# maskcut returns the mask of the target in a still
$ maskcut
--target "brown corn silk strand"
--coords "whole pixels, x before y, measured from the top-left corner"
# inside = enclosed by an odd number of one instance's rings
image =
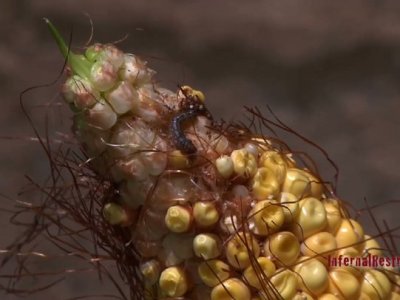
[[[21,106],[34,131],[35,137],[46,154],[50,168],[50,176],[44,184],[35,182],[32,178],[28,178],[30,191],[35,189],[41,196],[38,202],[28,202],[18,201],[15,210],[10,217],[10,223],[27,228],[14,243],[2,251],[4,258],[1,265],[6,266],[14,259],[17,264],[14,273],[1,275],[6,284],[2,284],[1,288],[10,293],[28,295],[53,287],[67,276],[83,272],[96,273],[100,280],[108,280],[113,283],[116,289],[116,295],[89,295],[79,296],[72,299],[81,299],[88,298],[143,299],[149,290],[144,289],[142,276],[139,271],[139,264],[143,260],[131,236],[131,229],[135,230],[136,222],[129,228],[110,225],[102,216],[102,208],[107,203],[116,201],[120,193],[118,185],[93,168],[92,162],[105,153],[100,153],[98,157],[91,157],[85,149],[73,150],[68,146],[55,144],[48,135],[48,126],[43,139],[21,100]],[[210,128],[221,136],[226,138],[233,145],[244,144],[256,136],[264,142],[259,145],[272,143],[274,148],[285,154],[293,154],[296,160],[303,163],[323,186],[326,193],[331,197],[336,198],[336,184],[339,170],[325,150],[287,126],[272,113],[272,120],[264,116],[258,108],[247,108],[249,124],[220,122]],[[215,177],[216,170],[212,160],[208,155],[199,154],[194,163],[184,170],[165,170],[158,175],[147,194],[145,204],[139,210],[140,216],[151,207],[154,196],[163,180],[173,175],[186,174],[198,189],[209,189],[203,194],[213,198],[219,210],[228,209],[232,212],[229,216],[233,225],[233,233],[217,232],[223,236],[223,248],[233,237],[238,236],[248,253],[250,262],[262,287],[262,291],[267,299],[281,299],[279,292],[258,263],[252,247],[254,236],[247,237],[246,233],[251,233],[250,224],[249,205],[245,197],[229,196],[231,186],[245,182],[240,176],[234,176],[225,181]],[[306,143],[317,148],[335,168],[334,183],[325,182],[319,177],[316,163],[305,152],[293,150],[280,139],[278,134],[280,130],[297,136]],[[87,268],[71,268],[50,272],[35,272],[30,269],[30,260],[36,257],[49,260],[65,257],[75,257],[91,266]],[[392,255],[397,255],[396,243],[398,227],[391,228],[385,223],[382,231],[373,213],[374,208],[367,205],[365,209],[356,211],[356,215],[369,214],[378,232],[373,238],[381,238],[384,242],[383,249]],[[36,277],[52,277],[49,282],[38,288],[30,289],[17,288],[22,279],[29,276]],[[36,250],[38,246],[37,242],[42,238],[55,246],[60,252],[56,255],[47,254]],[[215,156],[219,155],[209,141],[195,131],[190,134],[195,138],[202,149],[211,149]],[[33,222],[19,221],[20,215],[31,214]],[[123,149],[124,145],[104,141],[107,147]],[[213,187],[217,181],[221,186],[218,191],[221,195],[217,197],[213,195]],[[341,200],[340,211],[344,217],[350,215]],[[161,137],[168,140],[168,132],[161,132]],[[113,168],[114,162],[106,166],[107,172]],[[227,293],[233,297],[222,281],[220,282]],[[161,152],[161,150],[154,149],[141,152]],[[323,256],[323,252],[307,259]],[[222,204],[218,198],[229,199]],[[116,272],[111,269],[114,263],[117,268]],[[359,241],[352,246],[357,246],[365,241]],[[173,299],[191,299],[184,296]],[[303,228],[297,223],[302,236]],[[280,205],[285,209],[285,204],[273,204]],[[131,126],[128,120],[125,125]]]

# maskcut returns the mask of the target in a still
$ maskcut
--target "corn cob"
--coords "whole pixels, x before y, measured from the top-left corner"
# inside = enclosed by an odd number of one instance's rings
[[[157,86],[152,79],[155,73],[137,56],[124,53],[112,45],[95,44],[87,49],[83,56],[70,52],[54,26],[47,22],[70,68],[70,74],[62,89],[64,98],[74,111],[74,133],[91,159],[91,168],[117,185],[119,198],[114,202],[103,204],[104,219],[112,225],[126,227],[132,232],[132,243],[141,257],[140,271],[145,291],[144,299],[209,299],[213,300],[294,299],[398,299],[400,294],[393,281],[399,279],[383,271],[329,266],[327,257],[350,256],[357,257],[367,252],[383,255],[376,240],[365,234],[363,228],[356,220],[349,218],[341,202],[319,177],[308,169],[301,167],[290,152],[282,150],[279,144],[237,126],[225,127],[215,124],[207,113],[199,113],[191,106],[196,105],[204,111],[204,94],[187,86],[180,87],[176,93]]]

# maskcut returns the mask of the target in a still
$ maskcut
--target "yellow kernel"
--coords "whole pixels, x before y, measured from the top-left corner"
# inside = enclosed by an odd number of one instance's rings
[[[329,272],[329,281],[328,292],[336,296],[342,300],[357,300],[361,292],[360,283],[356,277],[351,273],[345,270],[341,269],[334,269]]]
[[[271,170],[279,183],[279,185],[283,183],[286,175],[287,165],[286,161],[285,160],[281,155],[281,154],[275,151],[265,151],[261,156],[259,160],[259,162],[260,166],[265,167]]]
[[[213,288],[211,295],[211,300],[233,300],[231,299],[240,300],[251,300],[251,294],[249,288],[240,280],[236,278],[230,278]]]
[[[361,225],[356,221],[352,219],[343,219],[335,235],[337,243],[338,248],[353,246],[358,249],[363,249],[365,243],[359,243],[364,240],[364,231]]]
[[[104,205],[103,210],[103,215],[107,222],[111,224],[112,225],[121,225],[129,223],[129,217],[127,211],[120,205],[116,203],[108,203]]]
[[[263,286],[262,282],[267,282],[266,281],[266,278],[270,278],[275,272],[276,268],[274,264],[269,258],[265,257],[259,257],[257,260],[257,264],[254,266],[249,266],[243,273],[243,277],[245,282],[251,286],[258,289],[259,290],[261,290]]]
[[[309,294],[303,291],[297,293],[296,294],[293,299],[294,300],[313,300],[314,298]]]
[[[312,257],[315,256],[315,258],[319,260],[326,265],[328,264],[328,256],[332,255],[332,254],[337,248],[336,240],[333,234],[326,232],[319,232],[307,238],[302,244],[301,248],[303,255]]]
[[[325,229],[325,231],[335,234],[337,231],[342,221],[342,215],[338,206],[338,205],[335,200],[328,199],[328,200],[323,201],[325,208],[327,216],[327,225]]]
[[[327,223],[326,212],[324,206],[321,201],[312,197],[302,199],[299,203],[300,212],[295,221],[293,225],[293,230],[297,236],[301,239],[305,239],[313,234],[323,230]]]
[[[392,285],[387,276],[383,272],[376,270],[369,270],[365,272],[364,277],[361,288],[362,292],[369,296],[371,300],[375,300],[386,299],[389,297],[392,290]]]
[[[377,241],[370,236],[368,235],[364,235],[364,238],[365,242],[363,250],[363,254],[367,255],[368,254],[375,256],[383,256],[381,248],[382,249]]]
[[[215,164],[216,167],[218,172],[222,177],[227,178],[228,178],[233,174],[234,170],[234,164],[232,158],[228,156],[224,155],[216,159]]]
[[[288,269],[278,269],[274,276],[271,277],[271,283],[276,291],[269,291],[269,294],[274,295],[278,292],[282,298],[286,300],[290,300],[294,297],[297,292],[298,288],[298,281],[296,277],[296,274]],[[259,293],[267,299],[270,299],[263,293]]]
[[[222,246],[221,242],[218,236],[214,234],[207,233],[203,233],[196,236],[193,241],[193,248],[195,255],[206,260],[212,259],[217,257],[221,254]]]
[[[273,200],[265,200],[256,203],[249,213],[248,218],[249,228],[254,234],[266,236],[267,235],[277,231],[283,224],[285,219],[282,207],[277,201]]]
[[[357,300],[372,300],[368,295],[362,292],[360,295],[359,299]]]
[[[255,156],[247,151],[246,149],[240,149],[232,151],[231,156],[233,163],[235,173],[240,176],[248,178],[249,177],[253,177],[254,175],[257,171],[257,162]]]
[[[199,202],[201,201],[194,203],[193,210],[193,216],[194,220],[198,226],[203,227],[207,227],[212,226],[217,223],[219,218],[219,214],[215,206],[212,202]]]
[[[180,297],[184,295],[188,289],[188,284],[187,280],[186,275],[182,269],[177,267],[169,267],[162,272],[160,276],[159,283],[160,288],[163,294],[172,297]]]
[[[266,241],[264,245],[264,250],[265,254],[274,258],[280,265],[284,265],[288,266],[294,263],[298,257],[300,253],[300,245],[297,238],[292,232],[287,231],[283,231],[278,233],[271,235]]]
[[[291,223],[297,218],[300,211],[299,202],[296,197],[292,193],[282,192],[280,195],[280,202],[284,213],[285,219],[285,224],[287,224]]]
[[[185,208],[181,206],[177,205],[175,206],[171,206],[167,211],[165,218],[165,223],[168,229],[173,232],[180,233],[188,231],[190,227],[191,223],[191,215],[189,211]]]
[[[358,278],[364,274],[363,269],[352,265],[344,266],[343,267],[344,261],[344,260],[348,260],[350,262],[354,259],[360,257],[360,251],[354,247],[347,247],[337,251],[335,258],[338,262],[342,262],[342,266],[338,266],[342,269],[347,271],[351,273]],[[336,267],[332,266],[332,269]]]
[[[251,256],[256,259],[260,254],[260,248],[257,241],[255,237],[248,233],[239,232],[227,243],[226,250],[226,257],[230,265],[237,269],[244,269],[250,265],[251,261],[250,255]]]
[[[298,276],[298,281],[299,285],[302,289],[307,291],[315,295],[319,295],[323,293],[327,288],[329,283],[329,279],[327,270],[325,266],[318,260],[314,258],[302,257],[301,262],[294,267],[294,271]]]
[[[322,184],[312,175],[306,171],[295,168],[289,168],[286,172],[286,176],[282,188],[282,192],[289,192],[295,195],[299,199],[311,196],[311,197],[320,198],[322,194]]]
[[[210,287],[214,287],[223,281],[229,278],[230,274],[230,269],[229,265],[224,262],[220,260],[214,259],[216,260],[212,260],[201,262],[198,267],[198,274],[203,283]]]
[[[400,300],[400,294],[394,291],[392,292],[391,293],[389,300]]]
[[[190,166],[190,162],[187,156],[183,154],[180,150],[175,150],[168,154],[168,166],[172,168],[173,169],[185,169],[189,167]]]
[[[140,265],[140,270],[143,276],[146,285],[150,286],[155,284],[158,280],[161,272],[160,265],[158,261],[153,259],[153,260],[148,261]]]
[[[257,169],[252,182],[252,192],[255,198],[259,200],[270,198],[277,196],[280,190],[280,185],[274,173],[270,168],[263,167]]]
[[[318,300],[339,300],[339,298],[334,295],[330,293],[326,293],[318,297]]]

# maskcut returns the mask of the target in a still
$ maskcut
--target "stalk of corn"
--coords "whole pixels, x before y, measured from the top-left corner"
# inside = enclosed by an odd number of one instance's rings
[[[93,169],[116,184],[119,197],[114,203],[104,203],[103,214],[106,221],[115,226],[128,227],[132,233],[132,247],[136,248],[141,257],[140,272],[146,292],[143,297],[147,299],[210,299],[214,300],[297,299],[400,299],[399,290],[394,283],[398,276],[379,270],[361,269],[351,267],[330,267],[328,257],[357,257],[369,252],[379,256],[383,254],[376,240],[365,234],[362,226],[345,212],[341,202],[316,174],[298,164],[291,153],[282,150],[276,142],[234,126],[223,128],[214,124],[207,115],[193,116],[181,124],[183,131],[176,132],[171,124],[184,114],[181,103],[190,98],[202,103],[205,95],[185,85],[175,92],[157,86],[153,80],[154,72],[137,56],[124,53],[112,45],[94,44],[81,55],[70,52],[54,26],[47,20],[49,27],[69,65],[70,73],[62,89],[64,98],[74,112],[74,132],[90,158]],[[190,141],[195,148],[196,153],[187,153],[181,144]]]

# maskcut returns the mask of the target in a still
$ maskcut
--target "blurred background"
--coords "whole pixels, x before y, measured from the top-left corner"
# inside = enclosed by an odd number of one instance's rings
[[[161,85],[174,90],[178,84],[188,84],[205,92],[208,105],[213,114],[229,121],[245,120],[243,106],[256,106],[268,116],[267,104],[283,122],[325,149],[340,169],[337,195],[359,209],[365,206],[364,198],[372,205],[400,198],[400,6],[398,1],[355,0],[341,1],[268,1],[264,0],[244,1],[113,0],[80,1],[18,0],[1,0],[0,5],[0,87],[2,91],[0,117],[0,160],[2,207],[9,207],[27,182],[25,174],[39,181],[47,177],[50,171],[47,159],[37,142],[29,140],[33,132],[20,107],[19,95],[25,88],[54,81],[62,69],[63,61],[41,18],[50,18],[67,39],[71,35],[73,48],[76,52],[83,48],[91,34],[90,18],[93,23],[93,42],[117,42],[122,50],[141,55],[158,74],[157,79]],[[56,138],[59,132],[69,132],[69,110],[54,104],[59,101],[59,90],[62,80],[54,84],[25,94],[25,102],[35,123],[44,134],[44,115],[56,114],[64,117],[48,123],[50,136]],[[111,285],[96,283],[96,275],[92,273],[93,283],[89,284],[84,274],[69,276],[55,288],[25,297],[29,299],[61,299],[98,292],[113,293]],[[334,171],[322,154],[295,137],[282,135],[293,149],[310,153],[326,180],[333,180]],[[21,229],[9,225],[9,213],[0,211],[0,248],[4,248]],[[373,212],[380,225],[385,219],[391,228],[399,225],[397,205],[385,205]],[[0,293],[0,299],[17,299],[13,296]],[[368,224],[371,234],[377,231]]]

